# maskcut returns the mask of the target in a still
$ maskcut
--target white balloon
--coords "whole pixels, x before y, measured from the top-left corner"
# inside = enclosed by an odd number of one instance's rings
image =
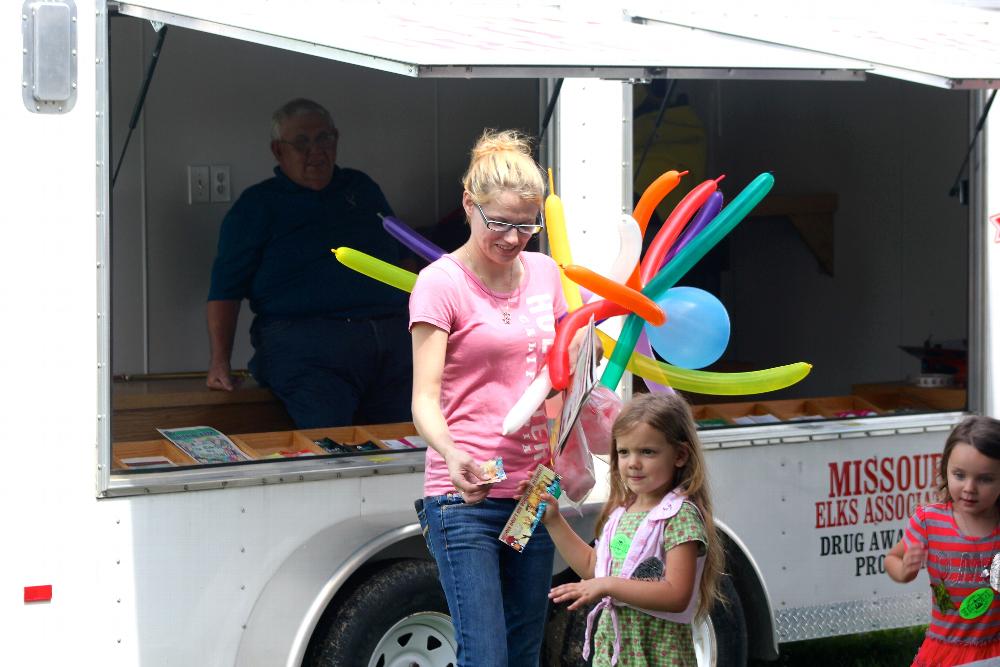
[[[552,390],[552,386],[547,367],[543,367],[524,393],[510,410],[504,419],[502,426],[502,435],[507,435],[518,430],[527,423]]]
[[[612,266],[609,277],[615,281],[624,284],[632,273],[640,258],[642,246],[642,235],[638,224],[631,215],[623,214],[618,222],[619,242],[619,251]]]

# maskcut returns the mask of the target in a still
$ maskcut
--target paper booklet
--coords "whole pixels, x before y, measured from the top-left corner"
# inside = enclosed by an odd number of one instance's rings
[[[519,501],[498,538],[502,542],[519,552],[523,551],[546,509],[546,502],[541,500],[541,493],[546,492],[557,498],[561,495],[560,482],[561,477],[550,469],[543,465],[539,465],[534,472],[529,482],[529,487]]]
[[[595,353],[595,346],[596,336],[594,319],[591,318],[586,328],[586,332],[581,344],[579,353],[570,385],[565,394],[562,410],[558,425],[558,435],[555,441],[555,452],[561,452],[566,443],[583,406],[598,380],[598,360]]]
[[[238,446],[225,435],[212,427],[201,426],[173,429],[157,429],[162,435],[190,456],[200,463],[221,463],[252,460]]]

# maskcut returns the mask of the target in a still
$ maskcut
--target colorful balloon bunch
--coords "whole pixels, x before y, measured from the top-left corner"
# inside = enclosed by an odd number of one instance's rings
[[[642,239],[653,211],[687,172],[667,171],[652,183],[642,195],[631,216],[623,215],[618,222],[619,251],[607,277],[573,262],[562,203],[554,191],[550,169],[550,192],[545,202],[546,227],[551,255],[563,270],[562,287],[570,311],[557,325],[555,339],[547,358],[547,373],[539,373],[505,418],[502,430],[505,435],[523,426],[553,388],[563,390],[568,384],[570,372],[568,346],[577,330],[593,319],[598,322],[617,316],[626,316],[617,341],[599,331],[608,364],[599,382],[614,391],[626,369],[644,378],[652,390],[671,391],[671,387],[698,393],[722,395],[756,394],[781,389],[800,381],[811,371],[811,365],[801,362],[759,371],[735,373],[719,373],[695,370],[716,361],[724,351],[729,339],[729,318],[723,305],[714,296],[696,288],[675,286],[680,279],[750,212],[772,187],[774,180],[770,173],[759,174],[726,208],[718,185],[722,178],[707,180],[693,188],[673,209],[640,261]],[[333,250],[338,260],[354,270],[407,291],[412,290],[416,275],[348,247]],[[387,232],[430,263],[445,252],[395,218],[385,217],[382,223]],[[591,292],[588,302],[584,304],[581,288]],[[652,358],[651,346],[667,363]]]

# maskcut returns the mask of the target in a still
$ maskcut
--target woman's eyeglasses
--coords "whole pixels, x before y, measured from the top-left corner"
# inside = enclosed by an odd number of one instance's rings
[[[494,220],[487,217],[479,204],[475,203],[485,225],[489,230],[500,233],[505,233],[514,228],[519,233],[527,236],[534,235],[540,232],[544,227],[540,213],[538,214],[535,224],[516,224]]]

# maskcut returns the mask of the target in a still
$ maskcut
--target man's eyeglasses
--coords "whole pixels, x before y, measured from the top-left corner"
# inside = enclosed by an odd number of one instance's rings
[[[479,204],[475,203],[486,227],[490,230],[496,232],[505,233],[514,228],[519,233],[527,236],[534,235],[540,232],[544,227],[540,213],[538,214],[535,224],[516,224],[494,220],[487,217]]]
[[[310,149],[321,150],[331,150],[336,147],[337,139],[337,135],[322,134],[311,140],[305,137],[299,137],[292,141],[281,139],[277,140],[281,143],[290,145],[293,149],[302,154],[308,153]]]

